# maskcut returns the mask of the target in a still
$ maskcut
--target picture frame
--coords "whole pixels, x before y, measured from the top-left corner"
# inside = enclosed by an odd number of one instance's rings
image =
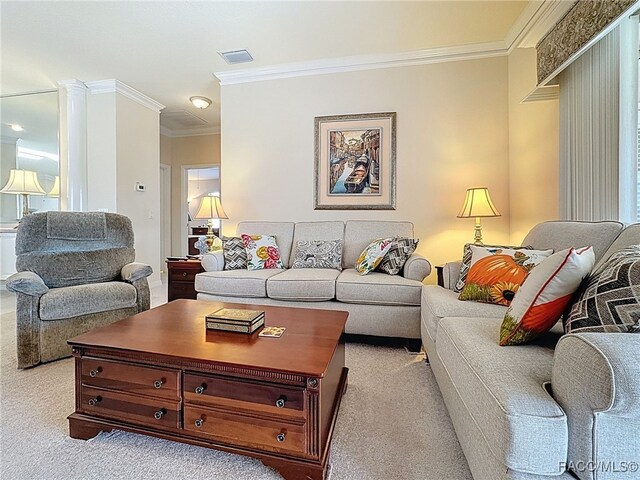
[[[323,116],[315,117],[314,207],[317,210],[396,210],[396,112],[375,113]]]

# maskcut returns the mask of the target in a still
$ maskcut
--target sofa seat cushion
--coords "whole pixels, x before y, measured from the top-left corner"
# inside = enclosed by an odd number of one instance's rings
[[[425,285],[422,290],[422,323],[432,341],[436,341],[436,333],[438,324],[443,317],[465,317],[498,318],[502,319],[507,311],[507,307],[501,305],[458,300],[458,293],[435,285]]]
[[[45,320],[55,320],[71,318],[84,315],[131,307],[135,307],[137,298],[136,288],[129,283],[115,281],[111,282],[97,283],[50,289],[40,300],[40,319]]]
[[[436,354],[446,370],[465,407],[485,439],[493,455],[508,468],[519,472],[543,475],[557,475],[561,464],[566,461],[568,448],[568,433],[567,420],[563,411],[546,390],[544,384],[550,381],[554,352],[553,347],[544,345],[557,338],[557,332],[550,332],[540,337],[535,344],[512,347],[502,347],[497,344],[502,318],[478,318],[446,317],[439,322],[436,340]]]
[[[336,281],[336,299],[341,302],[360,304],[399,305],[419,306],[421,290],[423,285],[420,281],[407,279],[400,276],[377,272],[371,272],[364,276],[359,274],[354,268],[342,270]]]
[[[273,299],[295,301],[323,301],[335,299],[335,283],[340,271],[335,269],[315,268],[298,268],[283,271],[277,275],[272,277],[267,280],[267,296]]]
[[[282,272],[282,269],[271,269],[255,270],[237,269],[239,270],[217,271],[210,271],[197,274],[195,278],[195,290],[198,292],[221,296],[267,298],[266,283],[269,278]]]

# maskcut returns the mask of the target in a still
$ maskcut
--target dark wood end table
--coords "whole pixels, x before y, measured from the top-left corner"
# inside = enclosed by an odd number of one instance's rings
[[[174,260],[166,259],[168,275],[168,301],[172,301],[178,299],[196,299],[197,293],[194,286],[195,282],[195,275],[204,271],[200,260],[191,259],[185,260]]]

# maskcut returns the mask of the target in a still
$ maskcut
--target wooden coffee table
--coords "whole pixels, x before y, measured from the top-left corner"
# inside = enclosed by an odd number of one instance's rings
[[[118,429],[254,457],[275,468],[287,479],[322,479],[326,476],[331,438],[342,396],[346,387],[348,370],[345,366],[343,335],[348,312],[182,300],[177,300],[68,340],[75,358],[76,396],[76,411],[68,417],[71,438],[89,439],[102,431]],[[204,315],[223,307],[265,310],[266,325],[287,327],[282,338],[265,338],[253,335],[205,330]]]

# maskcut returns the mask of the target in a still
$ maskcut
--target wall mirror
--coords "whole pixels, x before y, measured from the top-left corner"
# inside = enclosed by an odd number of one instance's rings
[[[26,187],[34,192],[29,194],[27,200],[30,213],[59,209],[59,173],[58,92],[54,91],[0,97],[1,139],[0,188],[5,187],[10,179],[12,170],[16,171],[15,176],[35,177],[38,186]],[[0,225],[7,226],[15,225],[22,216],[25,198],[22,194],[12,193],[2,193],[0,197]],[[16,188],[8,189],[15,192]],[[37,192],[39,186],[42,191]],[[27,172],[36,172],[34,175]]]

